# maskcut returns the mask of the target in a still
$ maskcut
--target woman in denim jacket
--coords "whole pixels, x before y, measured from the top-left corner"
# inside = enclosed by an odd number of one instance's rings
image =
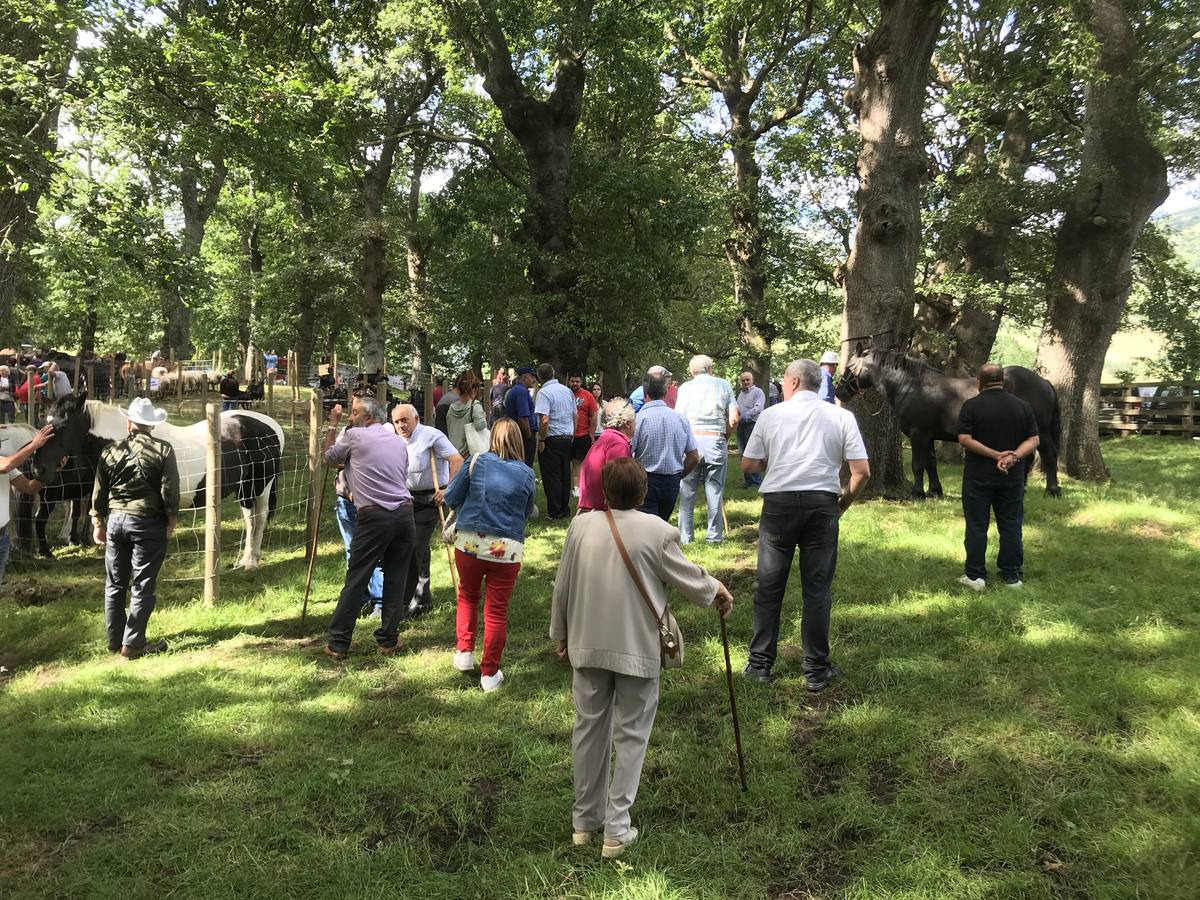
[[[478,609],[483,583],[486,577],[483,648],[480,666],[482,690],[493,691],[505,680],[499,665],[506,638],[506,611],[521,565],[526,520],[534,507],[535,484],[533,470],[525,464],[523,435],[513,419],[501,419],[492,430],[490,452],[479,455],[461,469],[446,491],[445,502],[458,512],[455,561],[459,579],[454,666],[462,672],[473,671]]]

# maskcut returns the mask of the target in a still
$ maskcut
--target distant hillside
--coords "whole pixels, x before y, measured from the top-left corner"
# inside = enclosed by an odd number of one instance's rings
[[[1200,204],[1159,220],[1159,224],[1171,232],[1173,241],[1180,255],[1194,267],[1200,270]]]

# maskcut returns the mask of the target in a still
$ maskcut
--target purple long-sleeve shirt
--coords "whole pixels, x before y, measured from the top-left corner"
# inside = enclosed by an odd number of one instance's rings
[[[347,429],[325,453],[326,463],[346,466],[347,478],[355,507],[375,506],[393,510],[412,501],[412,496],[406,485],[408,464],[407,444],[391,427],[378,423],[367,426]]]

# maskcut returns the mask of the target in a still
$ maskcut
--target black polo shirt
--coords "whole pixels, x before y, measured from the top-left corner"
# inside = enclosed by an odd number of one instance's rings
[[[964,403],[959,415],[957,434],[968,434],[987,447],[999,451],[1014,450],[1028,438],[1039,434],[1036,418],[1029,403],[1001,388],[989,388]],[[995,460],[973,453],[967,450],[963,477],[978,481],[1005,481],[1012,478],[1023,479],[1028,458],[1018,461],[1006,475],[997,469]]]

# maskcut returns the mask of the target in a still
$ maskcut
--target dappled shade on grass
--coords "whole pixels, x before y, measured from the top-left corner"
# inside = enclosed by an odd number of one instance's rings
[[[199,587],[167,584],[150,626],[175,652],[127,664],[103,652],[99,557],[76,551],[54,568],[16,575],[52,596],[44,606],[0,605],[0,664],[9,668],[0,702],[0,879],[7,895],[404,896],[692,897],[963,896],[1190,896],[1197,879],[1195,822],[1200,811],[1200,613],[1195,602],[1200,473],[1193,444],[1141,437],[1105,445],[1115,482],[1100,488],[1068,482],[1062,500],[1027,497],[1027,588],[974,594],[957,588],[963,540],[956,468],[947,472],[948,501],[857,506],[844,519],[833,618],[833,651],[848,677],[825,695],[809,696],[799,667],[799,576],[789,586],[777,683],[737,685],[752,790],[739,793],[716,615],[681,603],[676,609],[688,642],[687,666],[668,674],[634,817],[644,836],[618,867],[569,845],[571,791],[569,674],[553,659],[546,636],[549,596],[564,529],[534,522],[525,565],[511,603],[505,687],[493,696],[450,666],[454,617],[444,553],[434,552],[435,612],[407,629],[410,654],[386,662],[374,652],[369,627],[360,627],[349,664],[330,664],[317,654],[345,564],[330,517],[316,574],[308,634],[297,633],[304,568],[301,554],[270,554],[262,571],[228,575],[225,602],[211,611],[194,601]],[[688,554],[727,579],[739,603],[730,624],[736,666],[744,662],[750,627],[757,497],[734,489],[728,507],[733,539],[718,548],[692,544]]]

